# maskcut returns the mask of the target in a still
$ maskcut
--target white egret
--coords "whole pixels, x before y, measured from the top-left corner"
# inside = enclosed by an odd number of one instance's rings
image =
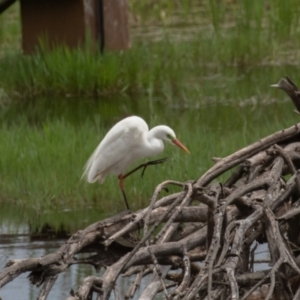
[[[137,116],[131,116],[122,120],[112,127],[95,150],[85,165],[83,175],[89,183],[93,183],[97,181],[102,184],[108,174],[114,174],[118,176],[119,182],[119,186],[123,194],[127,210],[129,207],[124,190],[123,180],[139,168],[144,167],[144,171],[147,165],[161,163],[167,159],[165,158],[143,164],[128,173],[124,175],[124,171],[135,161],[145,157],[157,155],[164,150],[164,142],[172,143],[188,153],[189,151],[176,137],[175,133],[170,127],[163,125],[157,126],[149,130],[147,123],[141,118]]]

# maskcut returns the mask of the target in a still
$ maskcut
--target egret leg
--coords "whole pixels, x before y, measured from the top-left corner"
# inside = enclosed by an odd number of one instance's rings
[[[141,176],[143,178],[144,173],[146,169],[149,165],[154,165],[162,163],[167,160],[167,158],[164,158],[156,160],[152,161],[149,161],[140,165],[134,169],[130,171],[124,175],[123,174],[122,179],[124,179],[138,170],[142,168],[143,168],[143,170]]]
[[[124,188],[124,184],[123,181],[124,177],[121,173],[118,177],[119,181],[119,186],[122,192],[125,203],[127,210],[130,210],[127,199]]]
[[[120,174],[118,177],[119,181],[119,186],[122,192],[123,196],[126,206],[127,209],[130,210],[126,195],[125,193],[123,180],[127,177],[135,172],[140,169],[143,168],[143,170],[141,176],[142,178],[146,169],[149,165],[154,165],[162,163],[168,159],[166,158],[156,160],[147,162],[140,165],[134,169],[130,171],[124,175]]]

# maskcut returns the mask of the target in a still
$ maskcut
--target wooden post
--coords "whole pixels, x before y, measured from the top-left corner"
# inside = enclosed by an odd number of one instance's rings
[[[106,50],[114,50],[129,49],[128,9],[127,0],[29,0],[21,0],[22,38],[23,51],[28,54],[33,53],[39,45],[40,39],[46,39],[50,50],[60,45],[66,45],[72,48],[77,47],[83,44],[89,34],[92,41],[92,48],[98,47],[99,51]]]
[[[103,0],[103,16],[104,38],[104,50],[117,50],[128,49],[130,46],[129,32],[128,17],[128,0]]]

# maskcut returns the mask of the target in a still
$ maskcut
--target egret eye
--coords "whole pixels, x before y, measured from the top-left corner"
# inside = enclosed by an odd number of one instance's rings
[[[169,134],[166,135],[168,139],[173,140],[174,138]]]

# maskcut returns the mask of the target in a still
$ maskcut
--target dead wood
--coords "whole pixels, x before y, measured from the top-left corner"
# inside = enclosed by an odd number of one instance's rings
[[[298,112],[300,112],[300,95],[299,90],[295,84],[291,81],[289,77],[285,76],[287,77],[281,79],[277,84],[272,85],[272,87],[277,87],[281,89],[287,93],[293,102]]]
[[[54,253],[41,257],[9,261],[0,274],[0,287],[4,286],[24,272],[30,272],[28,277],[31,283],[38,286],[43,285],[38,299],[46,299],[59,274],[74,264],[91,264],[97,271],[104,270],[102,276],[89,276],[83,279],[77,291],[72,291],[69,300],[91,299],[95,293],[98,300],[106,300],[114,293],[116,299],[129,299],[137,295],[141,299],[154,299],[159,292],[167,299],[298,299],[300,294],[300,232],[298,228],[300,219],[300,122],[290,127],[274,133],[226,157],[216,159],[214,165],[198,179],[194,181],[178,182],[169,180],[162,183],[155,189],[148,207],[132,214],[127,211],[89,226],[77,232]],[[293,101],[298,111],[300,111],[300,95],[297,87],[289,78],[280,80],[276,86],[285,91]],[[130,276],[134,278],[125,296],[120,294],[116,281],[122,276]],[[258,244],[265,244],[270,254],[270,259],[257,259],[255,250]],[[180,192],[161,197],[161,193],[169,184],[181,187]],[[259,271],[255,271],[257,263],[269,261],[269,266]],[[218,176],[230,171],[224,183],[217,181]],[[141,281],[148,279],[146,286],[141,290]]]

